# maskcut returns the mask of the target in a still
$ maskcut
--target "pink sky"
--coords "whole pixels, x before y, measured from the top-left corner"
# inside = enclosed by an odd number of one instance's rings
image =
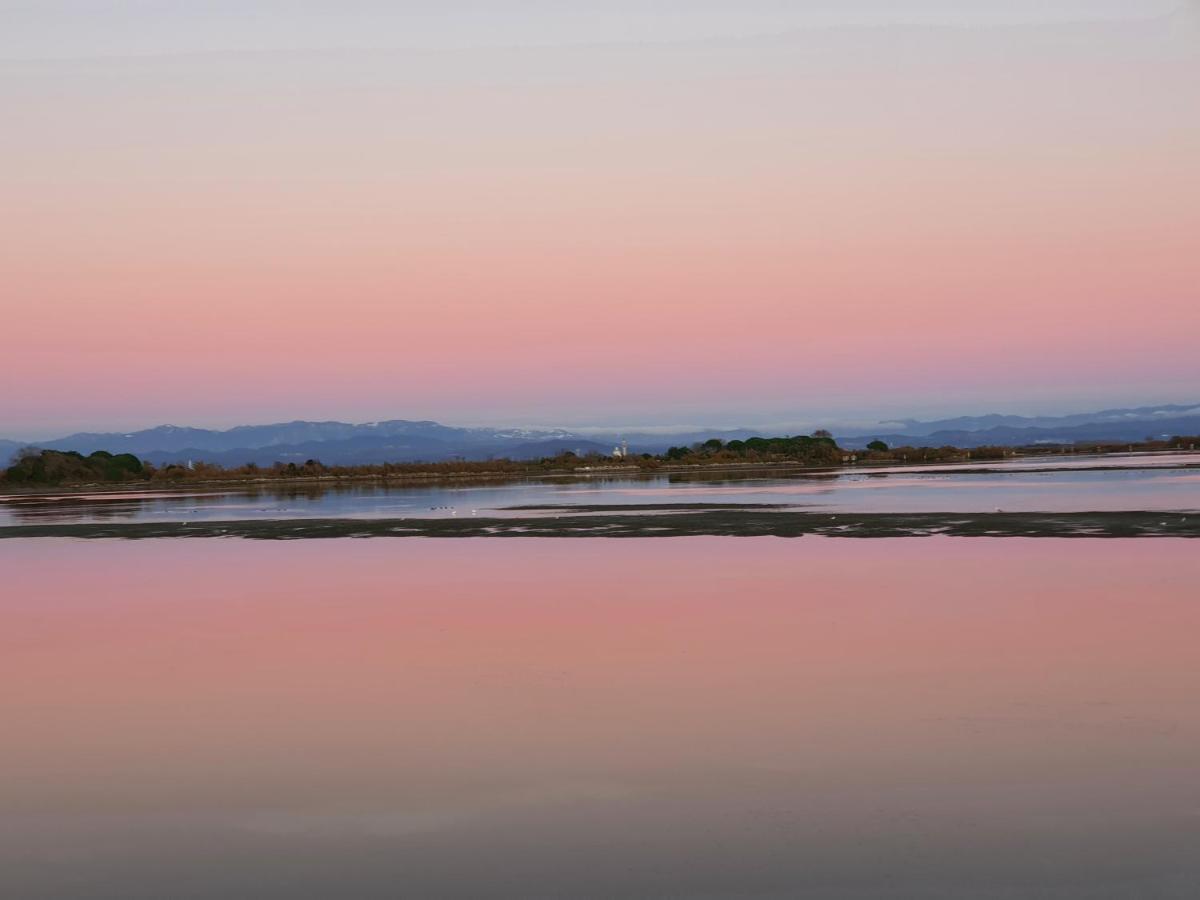
[[[433,418],[452,423],[571,424],[606,422],[745,424],[985,411],[1035,412],[1198,399],[1200,319],[1200,27],[1183,13],[1146,22],[801,29],[776,37],[574,47],[236,52],[0,61],[0,171],[4,208],[0,436],[42,436],[83,428],[138,428],[166,421],[210,426],[294,418]]]

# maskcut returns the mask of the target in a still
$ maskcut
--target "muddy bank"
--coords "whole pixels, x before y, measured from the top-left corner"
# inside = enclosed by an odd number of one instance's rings
[[[229,537],[270,540],[360,537],[598,537],[766,536],[795,537],[810,535],[847,538],[884,538],[924,536],[1094,538],[1200,537],[1200,513],[1124,512],[1025,513],[902,513],[838,514],[758,509],[708,509],[651,513],[627,509],[622,512],[596,512],[539,518],[389,519],[284,519],[280,520],[138,523],[33,524],[0,527],[0,538],[56,537],[138,539],[168,537]]]

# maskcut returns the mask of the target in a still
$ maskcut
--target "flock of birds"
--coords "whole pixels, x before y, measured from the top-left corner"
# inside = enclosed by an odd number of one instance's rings
[[[442,511],[449,510],[452,517],[453,516],[457,516],[458,508],[451,506],[434,506],[429,508],[432,511]],[[470,513],[473,516],[477,515],[477,509],[471,509]]]

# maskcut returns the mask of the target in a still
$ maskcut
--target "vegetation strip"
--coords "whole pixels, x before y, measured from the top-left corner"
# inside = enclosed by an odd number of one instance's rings
[[[1179,452],[1196,447],[1200,437],[1178,437],[1139,444],[1060,447],[890,447],[881,441],[872,441],[864,451],[841,449],[827,431],[817,431],[813,435],[724,441],[715,438],[689,447],[670,447],[664,454],[630,453],[620,447],[614,457],[565,451],[535,460],[494,459],[477,461],[401,462],[359,465],[325,465],[318,459],[262,467],[251,463],[231,469],[201,460],[156,466],[127,453],[113,454],[99,449],[86,457],[78,452],[24,448],[9,467],[0,466],[0,491],[42,490],[50,486],[68,490],[120,485],[123,489],[274,484],[331,483],[371,480],[397,484],[449,480],[557,477],[717,472],[796,467],[818,474],[861,464],[863,469],[954,464],[963,472],[1001,471],[985,462],[1058,456],[1064,453],[1081,459],[1096,453],[1095,470],[1124,468],[1123,464],[1104,463],[1102,455],[1138,450]]]
[[[806,535],[851,538],[918,537],[938,535],[973,537],[1052,537],[1063,538],[1200,537],[1200,512],[938,513],[838,514],[748,509],[641,514],[572,515],[560,518],[382,519],[308,519],[141,523],[88,523],[1,526],[0,538],[54,537],[139,539],[169,537],[231,537],[273,540],[360,537],[613,537],[754,536],[800,537]]]

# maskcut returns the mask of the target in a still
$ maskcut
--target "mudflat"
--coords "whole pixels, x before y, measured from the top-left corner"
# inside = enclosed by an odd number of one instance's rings
[[[613,537],[757,536],[800,537],[806,535],[849,538],[883,538],[932,536],[985,537],[1109,538],[1200,537],[1200,515],[1146,511],[1040,513],[898,513],[834,514],[761,508],[673,509],[658,510],[640,506],[618,511],[613,506],[589,511],[586,506],[544,510],[546,516],[523,518],[355,519],[298,519],[179,522],[123,522],[32,524],[0,527],[0,538],[58,537],[139,539],[169,537],[211,538],[226,537],[267,540],[358,537]]]

